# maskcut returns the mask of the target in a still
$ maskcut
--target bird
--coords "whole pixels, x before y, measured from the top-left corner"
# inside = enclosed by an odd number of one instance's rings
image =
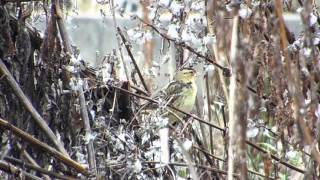
[[[167,107],[168,106],[174,107],[180,110],[184,111],[188,113],[191,112],[195,103],[197,91],[196,78],[196,72],[193,68],[185,67],[175,73],[173,80],[166,85],[159,91],[153,96],[153,99],[163,102],[166,106],[165,110],[161,114],[162,117],[168,118],[170,126],[176,123],[183,118],[185,114],[181,112],[171,108]],[[149,104],[149,106],[145,109],[155,109],[154,105]]]
[[[170,141],[170,134],[169,129],[178,123],[186,114],[169,107],[174,107],[185,112],[190,113],[192,110],[195,103],[197,93],[196,76],[196,72],[193,68],[189,68],[185,67],[177,71],[173,78],[173,80],[166,85],[160,90],[155,93],[150,97],[154,100],[159,103],[149,102],[143,105],[137,112],[141,112],[149,117],[152,122],[152,118],[153,119],[160,122],[157,126],[159,138],[161,146],[160,155],[160,162],[167,164],[170,162],[171,157],[169,141]],[[168,119],[167,123],[164,119]]]

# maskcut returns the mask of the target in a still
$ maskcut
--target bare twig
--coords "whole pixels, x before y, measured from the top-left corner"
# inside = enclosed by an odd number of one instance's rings
[[[123,65],[126,77],[128,81],[130,81],[128,69],[127,64],[126,64],[124,59],[122,49],[120,41],[121,43],[121,41],[118,34],[117,34],[116,35],[117,40],[117,44],[121,60],[121,61]],[[116,22],[115,11],[114,0],[109,0],[110,6],[110,10],[112,14],[113,23],[116,34],[117,33],[117,21]]]
[[[29,134],[16,127],[4,120],[0,118],[0,126],[12,132],[17,136],[30,143],[40,148],[46,152],[60,160],[62,162],[72,167],[79,172],[85,175],[87,175],[89,174],[87,170],[80,164],[71,159],[67,156],[59,152],[53,148],[33,137]]]
[[[20,168],[17,167],[9,163],[2,160],[0,160],[0,170],[1,170],[10,174],[15,175],[17,176],[21,174],[21,175],[29,178],[33,180],[40,180],[42,179],[25,171]]]
[[[211,122],[212,122],[212,117],[211,106],[210,89],[209,82],[208,71],[207,74],[205,76],[206,92],[207,103],[208,115],[208,121]],[[210,126],[209,132],[210,138],[209,136],[210,144],[210,151],[212,154],[214,150],[213,145],[214,147],[213,142],[213,132],[211,127]]]
[[[144,69],[145,69],[149,70],[152,66],[153,56],[153,50],[154,44],[153,39],[146,39],[144,42],[143,46],[144,60]],[[150,2],[151,4],[150,0],[149,0],[140,1],[140,2],[142,6],[143,16],[144,21],[149,22],[150,22],[149,17],[150,9],[149,11]],[[152,88],[152,79],[150,75],[148,75],[145,80],[150,91],[151,94]],[[151,28],[146,25],[144,25],[144,30],[145,32],[149,30]]]
[[[16,3],[27,2],[31,2],[35,1],[33,2],[42,1],[40,0],[3,0],[4,3],[10,2],[11,3]]]
[[[65,52],[72,54],[72,50],[69,38],[65,25],[63,17],[63,14],[60,8],[60,5],[58,0],[53,0],[55,1],[51,1],[55,4],[55,10],[57,17],[57,21],[61,37],[63,41],[64,47]]]
[[[224,67],[221,65],[215,62],[209,58],[194,50],[194,49],[183,42],[179,42],[172,38],[171,38],[165,34],[160,32],[155,26],[145,21],[138,17],[137,17],[139,20],[145,24],[150,27],[157,33],[162,37],[172,42],[177,45],[187,49],[188,50],[199,57],[204,59],[220,69],[223,70],[223,71],[226,76],[230,76],[230,70],[228,68]]]
[[[225,129],[203,120],[196,116],[178,109],[177,108],[173,109],[176,110],[197,120],[200,122],[207,124],[209,126],[221,131],[221,132],[225,132]],[[154,103],[159,103],[151,98],[136,94],[124,89],[118,87],[114,85],[108,85],[120,91],[125,92],[131,95],[148,101]],[[283,165],[289,168],[301,173],[305,173],[305,171],[290,164],[284,161],[283,161],[278,157],[274,155],[271,155],[271,158],[277,161]],[[268,153],[267,151],[261,148],[250,141],[246,140],[246,144],[247,144],[260,151],[264,153]],[[175,108],[172,106],[170,106],[170,108]]]
[[[192,147],[204,153],[205,154],[206,154],[211,157],[213,157],[213,158],[223,162],[226,162],[226,160],[221,158],[214,155],[209,152],[208,152],[202,148],[198,147],[194,145]]]
[[[30,155],[25,149],[24,150],[18,141],[17,146],[24,158],[25,158],[30,162],[32,166],[39,168],[41,167],[38,165],[38,164]],[[51,179],[49,176],[44,173],[41,174],[43,175],[44,179],[49,180]]]
[[[93,145],[93,140],[89,137],[91,137],[91,131],[89,119],[88,112],[84,95],[83,87],[79,85],[78,91],[82,117],[84,124],[86,135],[84,135],[88,138],[90,138],[88,144],[87,143],[88,156],[88,160],[90,168],[96,176],[97,174],[96,163],[94,146]],[[62,12],[61,11],[58,0],[55,0],[55,3],[56,13],[58,17],[57,22],[59,26],[60,34],[62,38],[64,45],[65,51],[70,54],[72,54],[72,51],[70,42],[68,34],[66,30]]]
[[[305,170],[303,170],[286,162],[282,160],[280,160],[282,159],[274,155],[270,154],[272,159],[275,159],[273,160],[277,161],[283,165],[287,167],[303,174],[305,174]],[[251,142],[247,140],[246,143],[252,147],[264,153],[269,153],[269,152],[260,147],[252,142]]]
[[[143,86],[147,92],[150,92],[146,83],[139,68],[137,63],[130,49],[130,47],[121,30],[118,26],[117,28],[118,32],[122,40],[122,41],[126,48],[127,52],[133,63],[135,68],[137,71],[139,77],[141,81]]]
[[[227,172],[226,171],[215,168],[210,167],[202,165],[196,164],[191,164],[195,167],[203,169],[210,171],[215,172],[222,174],[227,175]],[[185,163],[172,162],[168,164],[170,165],[177,166],[188,167],[189,165]],[[152,161],[146,161],[142,163],[146,164],[159,164],[162,162]],[[237,177],[240,175],[236,174],[233,174],[233,177]]]
[[[302,132],[302,136],[305,141],[305,143],[309,145],[311,148],[311,153],[314,160],[319,164],[320,164],[320,154],[318,150],[316,149],[315,142],[307,125],[300,112],[301,111],[302,103],[304,104],[304,100],[300,98],[304,97],[303,96],[300,90],[299,83],[297,82],[299,78],[298,75],[299,75],[297,67],[292,63],[289,57],[288,51],[287,50],[288,42],[285,30],[284,20],[282,14],[282,6],[280,0],[276,0],[275,2],[276,14],[279,20],[280,34],[280,43],[282,52],[284,56],[285,62],[285,69],[287,74],[289,85],[291,84],[293,88],[288,90],[292,95],[293,99],[294,113],[295,113],[294,117],[297,124],[300,128]]]
[[[48,175],[52,177],[66,180],[74,180],[78,179],[78,178],[67,176],[66,176],[56,173],[46,170],[37,166],[35,166],[31,164],[24,162],[21,160],[11,157],[5,157],[5,160],[10,162],[14,164],[17,164],[24,167],[29,168],[42,174],[46,174],[48,177]]]
[[[181,46],[185,48],[199,57],[205,60],[222,70],[224,76],[229,77],[232,75],[229,68],[225,67],[224,67],[216,62],[207,57],[196,51],[191,47],[187,45],[183,42],[179,42],[174,39],[171,38],[165,34],[160,32],[153,24],[150,24],[137,17],[140,21],[151,27],[154,31],[167,40],[172,42],[179,46]],[[220,73],[220,81],[222,82],[223,86],[222,85],[225,94],[227,94],[227,90],[226,85],[222,78],[222,76]],[[255,94],[257,94],[257,91],[252,87],[248,85],[246,86],[248,90]],[[240,82],[239,78],[238,80],[237,78],[237,82]],[[266,99],[267,98],[263,96],[262,98]],[[228,96],[226,96],[226,99],[228,99]],[[217,56],[215,55],[215,57],[219,57]]]
[[[92,170],[94,174],[97,175],[96,161],[95,156],[95,151],[93,143],[92,134],[90,124],[87,107],[83,90],[82,86],[80,87],[79,88],[79,96],[81,112],[84,124],[85,132],[86,133],[85,135],[88,145],[87,143],[88,156],[88,160],[90,168],[91,172]]]
[[[22,90],[19,85],[15,80],[3,62],[1,58],[0,60],[0,71],[5,77],[5,78],[13,90],[13,91],[17,96],[24,106],[30,113],[33,118],[40,127],[47,135],[59,151],[63,153],[64,155],[69,156],[63,145],[58,139],[46,123],[45,121],[33,106],[29,99],[27,97]]]
[[[169,104],[168,106],[173,109],[191,117],[200,122],[208,125],[215,128],[216,129],[221,130],[219,131],[224,131],[224,128],[222,128],[218,126],[204,120],[192,114],[179,109]],[[142,99],[147,100],[150,102],[157,104],[159,104],[160,103],[155,100],[154,100],[151,98],[144,96],[136,94],[124,89],[118,87],[114,85],[108,85],[120,91],[125,92],[132,95],[136,97],[138,97]]]

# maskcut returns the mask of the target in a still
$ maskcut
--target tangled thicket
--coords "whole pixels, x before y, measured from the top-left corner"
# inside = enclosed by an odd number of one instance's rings
[[[287,29],[283,16],[283,11],[293,11],[292,2],[287,0],[283,5],[280,0],[270,1],[212,1],[208,0],[186,1],[144,1],[140,4],[144,13],[143,17],[131,14],[132,18],[137,21],[137,27],[130,29],[124,33],[120,27],[109,27],[117,30],[118,50],[106,55],[101,66],[92,69],[81,59],[77,48],[70,45],[68,34],[65,28],[63,14],[60,7],[70,5],[68,1],[21,2],[20,0],[5,0],[0,3],[0,70],[1,74],[0,93],[0,177],[8,179],[25,176],[31,179],[45,178],[72,179],[92,177],[98,179],[172,179],[177,177],[199,179],[224,179],[233,177],[239,179],[289,179],[294,178],[319,179],[320,175],[319,131],[320,113],[319,97],[320,63],[320,20],[317,5],[311,1],[298,1],[299,11],[303,24],[303,32],[297,37]],[[148,90],[152,89],[152,74],[161,73],[157,68],[164,69],[171,65],[167,61],[171,53],[170,48],[174,48],[174,63],[177,69],[187,64],[195,67],[203,77],[199,78],[199,96],[192,114],[185,112],[184,121],[170,128],[170,163],[165,163],[160,161],[162,143],[159,137],[159,129],[165,125],[166,119],[160,116],[158,112],[168,107],[167,103],[152,99]],[[143,42],[145,60],[152,59],[152,46],[148,42],[160,37],[164,44],[161,50],[161,68],[157,62],[145,65],[150,69],[140,71],[130,45]],[[27,22],[32,17],[32,9],[45,12],[46,22],[46,29],[43,37]],[[115,6],[113,1],[99,1],[101,6],[110,6],[110,16],[116,17],[114,13],[125,14],[124,10]],[[144,109],[146,103],[155,103],[159,108],[147,113]],[[119,76],[124,70],[128,81],[120,81]],[[128,54],[129,60],[133,63],[126,64],[124,54]],[[101,11],[104,16],[109,13]]]

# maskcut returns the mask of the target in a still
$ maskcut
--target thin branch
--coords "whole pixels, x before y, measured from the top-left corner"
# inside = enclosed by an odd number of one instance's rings
[[[30,36],[31,44],[32,42],[32,47],[33,47],[38,50],[40,50],[40,48],[42,44],[43,39],[41,37],[41,35],[40,35],[38,30],[30,25],[29,23],[25,22],[25,26]],[[10,24],[11,22],[13,26],[17,27],[18,25],[18,19],[12,15],[10,14],[9,13]]]
[[[181,46],[185,48],[194,54],[201,58],[205,60],[222,70],[224,76],[229,77],[231,76],[231,73],[229,68],[224,67],[216,62],[207,57],[196,51],[191,47],[185,44],[187,43],[183,42],[179,42],[172,38],[171,38],[165,34],[160,32],[153,24],[148,23],[137,17],[139,20],[148,26],[149,26],[157,33],[162,37],[167,40],[170,41],[179,46]],[[252,93],[257,94],[257,92],[254,88],[247,85],[247,89],[252,92]],[[225,88],[226,86],[224,85],[224,93],[227,93],[227,89]],[[265,95],[264,97],[263,95],[262,98],[266,99]],[[240,82],[239,78],[238,80],[237,78],[237,82]],[[220,77],[221,81],[223,80]],[[228,97],[227,98],[228,100]]]
[[[90,169],[96,176],[97,174],[96,162],[95,155],[95,151],[93,143],[93,139],[91,138],[92,134],[90,124],[88,113],[88,109],[87,107],[85,98],[82,86],[80,87],[79,88],[79,96],[81,115],[82,115],[85,131],[85,136],[88,141],[87,147],[88,153],[88,161]]]
[[[146,83],[139,68],[137,63],[130,49],[130,47],[121,30],[118,26],[117,28],[118,32],[122,40],[122,41],[126,48],[127,52],[133,63],[135,68],[137,71],[139,77],[145,90],[148,92],[150,92]]]
[[[120,41],[121,41],[118,34],[116,34],[117,43],[122,64],[123,64],[124,70],[127,80],[128,81],[130,81],[128,69],[124,59],[121,45]],[[110,6],[110,10],[112,14],[112,18],[115,31],[115,34],[117,31],[117,23],[115,15],[115,13],[114,0],[109,0]]]
[[[215,168],[210,167],[208,166],[196,164],[191,164],[195,167],[203,169],[214,172],[222,174],[227,175],[227,172],[226,171]],[[185,163],[172,162],[167,165],[170,165],[177,166],[188,167],[189,165]],[[153,161],[145,161],[141,163],[148,164],[161,164],[161,162]],[[239,177],[239,175],[237,174],[233,174],[233,177]]]
[[[203,123],[215,128],[221,131],[225,131],[224,128],[222,128],[218,126],[204,120],[192,114],[179,109],[169,104],[168,106],[173,109],[191,117],[196,120]],[[151,98],[141,95],[133,93],[125,89],[120,88],[114,85],[109,84],[109,86],[118,90],[129,94],[142,99],[147,100],[150,102],[157,104],[159,104],[159,102]]]
[[[24,158],[28,160],[31,164],[31,165],[35,167],[40,168],[39,164],[36,162],[26,150],[22,148],[21,144],[18,141],[17,146],[20,151],[20,152]],[[49,180],[51,180],[51,178],[47,175],[44,173],[42,173],[44,179]]]
[[[192,147],[204,153],[205,154],[206,154],[211,157],[213,157],[213,158],[223,162],[226,162],[226,160],[216,156],[207,151],[202,148],[198,147],[194,145]]]
[[[222,163],[226,163],[227,161],[219,157],[215,156],[204,150],[203,149],[196,146],[194,146],[192,147],[214,158],[218,160],[224,162]],[[261,177],[267,178],[266,177],[268,176],[266,176],[263,174],[256,172],[252,170],[248,170],[249,173],[257,175]],[[274,179],[276,178],[268,177],[269,179]]]
[[[282,159],[272,154],[270,154],[272,159],[274,159],[274,160],[279,162],[281,164],[287,167],[303,174],[305,174],[305,170],[303,170],[297,167],[282,160],[280,160]],[[247,140],[246,143],[256,149],[260,151],[261,152],[265,153],[269,153],[269,152],[260,147],[252,142],[251,142]]]
[[[10,174],[17,176],[21,175],[20,174],[31,179],[36,180],[40,180],[42,179],[25,171],[20,168],[17,167],[9,163],[2,160],[0,160],[0,170],[1,170]]]
[[[305,121],[302,116],[301,112],[302,102],[304,105],[304,100],[300,98],[304,97],[303,96],[298,85],[299,83],[297,82],[299,78],[297,72],[298,70],[296,66],[293,66],[291,61],[287,50],[288,44],[288,42],[285,30],[285,25],[284,20],[282,14],[282,6],[280,0],[275,0],[275,6],[276,14],[278,18],[279,22],[280,38],[280,45],[282,52],[284,56],[285,66],[286,74],[287,72],[288,81],[293,88],[289,88],[289,92],[290,92],[293,98],[294,114],[295,122],[303,133],[301,135],[305,142],[305,143],[311,147],[311,153],[314,160],[319,164],[320,164],[320,154],[318,150],[316,148],[315,141],[314,141],[310,131]]]
[[[51,2],[55,4],[55,10],[57,17],[57,21],[60,33],[63,43],[65,52],[72,54],[72,50],[69,38],[65,25],[63,17],[63,14],[60,8],[59,0],[54,0]]]
[[[17,136],[26,141],[38,147],[49,154],[56,158],[65,164],[70,166],[74,168],[77,171],[85,175],[89,175],[89,174],[85,167],[73,160],[53,148],[33,137],[31,135],[16,127],[4,120],[0,118],[0,126],[7,130],[11,131],[13,133]]]
[[[155,26],[145,21],[138,17],[137,18],[146,25],[150,27],[163,38],[168,40],[172,42],[177,45],[187,49],[188,50],[199,57],[204,59],[220,69],[223,70],[223,71],[226,76],[230,76],[230,72],[229,68],[224,67],[216,62],[207,57],[196,51],[194,49],[183,42],[179,42],[176,40],[172,38],[171,38],[165,34],[160,32]]]
[[[216,129],[222,131],[220,132],[225,132],[224,128],[222,128],[218,126],[208,122],[194,115],[181,110],[176,108],[172,106],[169,106],[169,107],[193,118],[198,121],[206,124],[210,126],[210,127],[214,127]],[[109,86],[123,92],[127,93],[131,95],[148,101],[156,104],[158,103],[160,103],[155,100],[151,99],[151,98],[136,94],[124,89],[118,87],[114,85],[109,84]],[[290,164],[286,162],[281,160],[281,159],[274,155],[271,155],[271,158],[277,161],[283,165],[287,167],[296,171],[304,174],[305,172],[305,171]],[[246,140],[246,144],[247,144],[260,151],[264,153],[268,153],[267,151],[261,148],[248,140]]]
[[[19,85],[15,80],[3,62],[1,58],[0,59],[0,71],[1,73],[7,81],[13,91],[19,99],[24,106],[29,112],[35,121],[46,134],[59,151],[63,153],[64,155],[69,156],[63,145],[58,139],[49,127],[45,121],[33,106],[29,99],[27,97],[22,90]]]
[[[64,45],[65,51],[70,54],[72,54],[72,51],[70,42],[68,34],[65,25],[62,12],[59,5],[59,1],[55,0],[55,8],[57,16],[58,16],[57,21],[59,28],[60,34],[62,38]],[[91,135],[91,129],[89,120],[88,111],[84,95],[83,87],[79,85],[78,91],[80,104],[82,119],[83,119],[86,135],[85,135],[88,139]],[[89,165],[94,174],[97,175],[96,161],[95,156],[95,150],[93,145],[93,141],[90,137],[88,144],[87,143],[88,159]]]
[[[11,3],[15,3],[28,2],[38,2],[43,0],[3,0],[4,2],[5,3],[10,2]]]
[[[10,162],[14,164],[17,164],[24,167],[29,168],[42,174],[45,174],[50,176],[56,178],[67,180],[74,180],[78,179],[78,178],[67,176],[66,176],[56,173],[46,170],[37,166],[35,166],[31,164],[24,162],[21,160],[11,157],[5,157],[5,160]]]

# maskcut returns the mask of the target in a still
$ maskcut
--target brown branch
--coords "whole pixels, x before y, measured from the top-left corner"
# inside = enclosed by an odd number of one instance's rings
[[[25,21],[25,26],[30,36],[31,44],[32,42],[32,47],[33,47],[38,50],[40,50],[41,45],[43,40],[42,39],[39,33],[36,29],[26,22]],[[13,25],[16,29],[18,25],[18,19],[12,15],[9,15],[10,23],[11,24],[12,22],[12,27]]]
[[[221,132],[225,132],[225,129],[213,124],[206,121],[194,115],[181,110],[176,108],[172,106],[169,106],[169,107],[193,118],[198,121],[206,124],[209,126],[221,131]],[[148,101],[156,104],[159,103],[155,100],[151,99],[151,98],[136,94],[124,89],[118,87],[114,85],[109,84],[109,86],[120,91],[127,93],[131,95]],[[277,161],[283,165],[287,167],[296,171],[304,174],[305,172],[305,171],[290,164],[286,162],[281,160],[281,159],[274,155],[271,155],[271,158]],[[264,153],[268,153],[267,151],[261,148],[250,141],[248,140],[246,140],[246,144],[247,144],[260,151]]]
[[[227,171],[222,170],[215,168],[210,167],[208,166],[197,164],[193,164],[193,166],[199,168],[214,172],[221,174],[227,175]],[[261,177],[272,179],[274,179],[276,178],[268,177],[260,173],[256,172],[252,170],[248,170],[249,173],[257,175]],[[188,164],[184,163],[172,162],[167,165],[170,165],[177,166],[188,167]],[[148,164],[161,164],[161,162],[155,161],[146,161],[141,163]],[[239,178],[240,175],[235,173],[234,172],[233,177]]]
[[[214,155],[213,155],[199,147],[195,146],[192,147],[214,158],[215,159],[216,159],[223,162],[224,163],[226,163],[226,160],[223,159]],[[258,175],[258,176],[266,178],[267,176],[263,174],[256,172],[252,170],[248,169],[248,172],[252,174]],[[268,177],[270,179],[274,179],[276,178]]]
[[[40,166],[38,164],[25,149],[23,149],[19,142],[17,142],[17,146],[20,152],[24,158],[28,160],[31,164],[32,165],[36,167],[40,168]],[[47,175],[44,173],[42,173],[44,179],[49,180],[51,180],[51,178]]]
[[[63,14],[60,8],[59,1],[60,0],[53,0],[52,3],[54,3],[55,7],[55,12],[57,16],[57,21],[60,33],[63,43],[65,52],[72,54],[72,50],[69,38],[65,25],[63,17]]]
[[[4,3],[10,2],[11,3],[15,3],[28,2],[34,2],[32,1],[38,2],[43,0],[3,0]]]
[[[282,160],[278,157],[274,155],[270,154],[272,159],[274,159],[274,160],[279,162],[281,164],[287,167],[303,174],[305,174],[305,170],[303,170],[297,167],[286,162]],[[260,151],[261,152],[265,153],[269,153],[269,152],[260,147],[252,142],[251,142],[247,140],[246,143],[256,149]]]
[[[84,124],[85,131],[86,135],[85,134],[86,138],[90,137],[92,132],[91,131],[90,123],[89,120],[88,111],[87,107],[83,90],[82,85],[79,89],[79,96],[81,112]],[[88,159],[90,170],[93,171],[94,174],[97,175],[96,161],[95,156],[95,151],[92,138],[90,138],[88,143],[87,145],[88,155]]]
[[[170,41],[179,46],[181,46],[185,48],[190,51],[190,52],[207,61],[217,67],[223,71],[224,76],[230,77],[231,75],[230,69],[222,66],[222,65],[219,64],[207,57],[198,52],[191,47],[187,45],[183,42],[177,42],[175,39],[171,38],[165,34],[160,32],[153,24],[148,23],[144,21],[138,17],[137,17],[139,20],[148,26],[149,26],[157,33],[162,37],[167,40]],[[257,91],[253,88],[248,85],[246,86],[248,90],[255,94],[257,94]],[[262,98],[266,99],[268,97],[262,96]],[[237,82],[240,82],[239,78],[238,80],[237,78]]]
[[[33,137],[31,135],[16,127],[4,120],[0,118],[0,126],[7,130],[8,130],[12,132],[17,136],[33,145],[37,146],[38,147],[46,152],[59,160],[65,164],[70,166],[74,168],[77,171],[85,175],[89,175],[89,174],[85,167],[73,160],[68,157],[70,156],[67,156],[61,153],[53,148]]]
[[[17,165],[22,166],[28,168],[29,168],[42,174],[45,174],[50,176],[56,178],[67,180],[74,180],[78,179],[78,178],[67,176],[66,176],[56,173],[46,170],[37,166],[35,166],[31,164],[24,162],[21,160],[11,157],[5,157],[5,160],[14,164],[19,164]]]
[[[150,92],[146,83],[139,68],[135,59],[130,49],[129,45],[122,32],[120,28],[118,26],[117,28],[118,32],[122,40],[122,41],[126,48],[127,52],[133,63],[135,68],[137,71],[139,77],[145,90],[148,92]]]
[[[29,113],[30,113],[33,118],[38,125],[46,134],[60,152],[62,152],[64,155],[69,156],[63,145],[58,139],[49,127],[45,121],[33,106],[29,99],[27,97],[22,90],[19,85],[15,80],[3,62],[1,58],[0,59],[0,71],[1,73],[7,81],[13,91]]]
[[[180,46],[187,49],[188,50],[199,57],[204,59],[205,60],[209,62],[223,71],[226,76],[230,76],[230,72],[229,68],[224,67],[216,62],[205,56],[195,50],[194,49],[183,42],[177,42],[175,39],[171,38],[165,34],[160,32],[154,25],[147,22],[138,17],[137,17],[141,22],[150,27],[157,33],[162,37],[167,40],[172,42],[178,46]]]
[[[179,109],[171,105],[167,105],[171,108],[184,114],[189,116],[190,117],[191,117],[196,120],[203,123],[215,128],[216,129],[217,129],[224,132],[225,130],[222,128],[218,126],[204,120],[192,114]],[[142,95],[136,94],[124,89],[118,87],[114,85],[109,84],[109,86],[118,90],[129,94],[142,99],[147,100],[150,102],[157,104],[159,104],[159,102],[153,99]]]
[[[200,151],[205,154],[206,154],[211,157],[213,157],[213,158],[223,162],[226,162],[226,160],[216,156],[205,150],[204,149],[194,145],[192,147]]]
[[[22,175],[31,179],[37,180],[41,180],[42,179],[25,171],[20,168],[17,167],[9,163],[2,160],[0,160],[0,170],[4,171],[5,172],[16,176],[17,178],[20,175]]]
[[[226,171],[215,168],[210,167],[208,166],[196,164],[191,164],[195,167],[203,169],[214,172],[222,174],[227,175],[227,172]],[[168,165],[179,166],[186,167],[190,166],[189,165],[185,163],[171,162],[172,163],[168,163]],[[148,164],[161,164],[161,162],[155,161],[145,161],[141,163]],[[233,174],[234,177],[239,177],[239,174]]]
[[[284,56],[285,64],[285,69],[288,79],[288,83],[293,83],[288,85],[290,86],[291,84],[293,88],[289,89],[288,89],[291,94],[293,98],[294,114],[295,122],[298,126],[300,129],[302,133],[301,135],[306,144],[310,146],[311,148],[311,153],[314,160],[319,164],[320,164],[320,154],[316,147],[314,143],[316,141],[314,141],[310,131],[303,117],[300,112],[300,108],[302,107],[304,103],[304,99],[302,99],[303,95],[301,92],[298,81],[299,79],[298,75],[299,75],[297,67],[293,65],[290,58],[287,50],[288,44],[288,42],[285,30],[285,25],[284,20],[282,14],[282,6],[280,0],[275,0],[275,11],[279,21],[280,40],[280,44],[281,50]]]
[[[59,28],[60,34],[63,41],[65,51],[71,55],[72,53],[71,45],[70,43],[68,34],[65,25],[62,12],[59,5],[59,1],[55,0],[55,8],[57,16],[58,16],[57,21]],[[81,110],[81,114],[84,124],[86,136],[87,137],[91,136],[91,129],[89,120],[88,111],[85,99],[83,88],[82,86],[79,86],[78,92],[79,96],[80,106]],[[87,145],[88,156],[88,160],[90,168],[90,171],[91,169],[96,176],[97,174],[96,162],[95,155],[95,150],[93,144],[93,140],[89,138],[89,141]]]
[[[121,45],[121,41],[118,34],[116,34],[117,44],[117,45],[119,52],[120,58],[123,65],[125,74],[128,82],[129,81],[130,81],[128,70],[128,68],[126,63],[124,59]],[[113,24],[115,31],[116,33],[117,31],[117,26],[118,28],[115,12],[116,7],[115,9],[114,4],[114,0],[109,0],[110,5],[109,6],[112,16]]]

